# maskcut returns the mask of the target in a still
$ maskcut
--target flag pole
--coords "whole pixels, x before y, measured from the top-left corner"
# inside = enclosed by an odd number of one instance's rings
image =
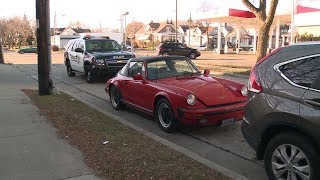
[[[292,0],[292,7],[291,22],[291,32],[290,36],[291,34],[290,40],[290,44],[293,44],[294,42],[294,35],[295,31],[294,22],[295,8],[295,0]]]

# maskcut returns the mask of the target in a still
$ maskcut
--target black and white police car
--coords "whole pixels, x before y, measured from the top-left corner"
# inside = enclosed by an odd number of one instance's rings
[[[88,83],[94,82],[95,78],[108,75],[113,76],[126,64],[128,60],[136,56],[130,52],[123,51],[120,44],[113,40],[108,37],[94,37],[86,36],[83,38],[74,39],[69,41],[65,49],[64,56],[64,61],[67,68],[67,72],[70,77],[74,76],[76,72],[84,73],[86,75],[86,79]]]

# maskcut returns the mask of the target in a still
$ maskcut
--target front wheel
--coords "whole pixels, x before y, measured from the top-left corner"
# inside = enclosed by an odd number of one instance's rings
[[[275,180],[288,179],[315,180],[320,179],[318,168],[320,164],[320,159],[317,152],[316,148],[310,140],[306,137],[300,134],[294,133],[283,133],[273,137],[267,145],[265,152],[264,160],[266,172],[270,179]]]
[[[168,100],[163,98],[158,101],[156,107],[156,114],[155,112],[156,119],[161,129],[166,132],[170,133],[175,131],[177,127],[177,121],[175,117],[174,113],[170,104]]]
[[[88,83],[93,83],[95,81],[95,77],[93,73],[92,74],[91,70],[88,70],[86,73],[86,79]]]

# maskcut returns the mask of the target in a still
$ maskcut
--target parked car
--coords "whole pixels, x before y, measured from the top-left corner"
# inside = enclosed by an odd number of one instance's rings
[[[202,51],[206,51],[207,50],[207,46],[205,45],[199,45],[201,46],[197,46],[197,50]]]
[[[19,49],[15,52],[22,54],[27,53],[37,53],[37,47],[26,47],[24,48]]]
[[[246,92],[246,86],[235,82],[219,78],[209,76],[209,69],[205,73],[201,73],[194,63],[188,58],[181,56],[149,56],[151,57],[132,58],[115,77],[109,80],[106,84],[105,90],[109,94],[112,107],[117,110],[122,108],[127,105],[154,117],[155,117],[161,129],[167,132],[173,132],[180,123],[193,126],[216,125],[229,125],[242,119],[243,109],[247,101]]]
[[[244,119],[242,123],[242,133],[246,140],[256,152],[258,160],[264,160],[265,169],[270,179],[301,179],[316,180],[320,179],[320,172],[318,168],[320,167],[320,42],[314,43],[301,43],[281,48],[274,51],[257,63],[251,72],[248,85],[249,95],[249,101],[245,108]]]
[[[64,57],[65,64],[67,68],[67,72],[69,76],[73,76],[76,74],[73,72],[80,72],[85,74],[87,82],[91,83],[99,76],[104,76],[108,75],[113,76],[126,64],[128,59],[135,57],[135,55],[129,52],[123,51],[120,44],[119,45],[116,41],[109,38],[93,37],[87,36],[80,39],[76,39],[70,40],[65,50]]]
[[[201,53],[196,49],[191,48],[181,43],[171,42],[163,42],[165,43],[160,43],[158,47],[156,49],[158,53],[158,55],[177,55],[184,56],[188,57],[192,59],[195,59],[201,55]]]

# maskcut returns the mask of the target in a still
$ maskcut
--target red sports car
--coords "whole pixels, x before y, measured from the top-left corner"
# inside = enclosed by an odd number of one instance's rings
[[[116,76],[107,82],[105,90],[109,94],[112,107],[117,110],[121,109],[126,105],[155,117],[162,129],[167,132],[173,132],[180,122],[187,125],[197,126],[202,125],[227,125],[232,124],[236,121],[242,120],[243,112],[244,107],[247,101],[247,88],[239,83],[219,78],[209,76],[209,70],[205,70],[203,75],[198,69],[194,63],[188,58],[180,56],[155,56],[153,57],[143,57],[131,59]]]

